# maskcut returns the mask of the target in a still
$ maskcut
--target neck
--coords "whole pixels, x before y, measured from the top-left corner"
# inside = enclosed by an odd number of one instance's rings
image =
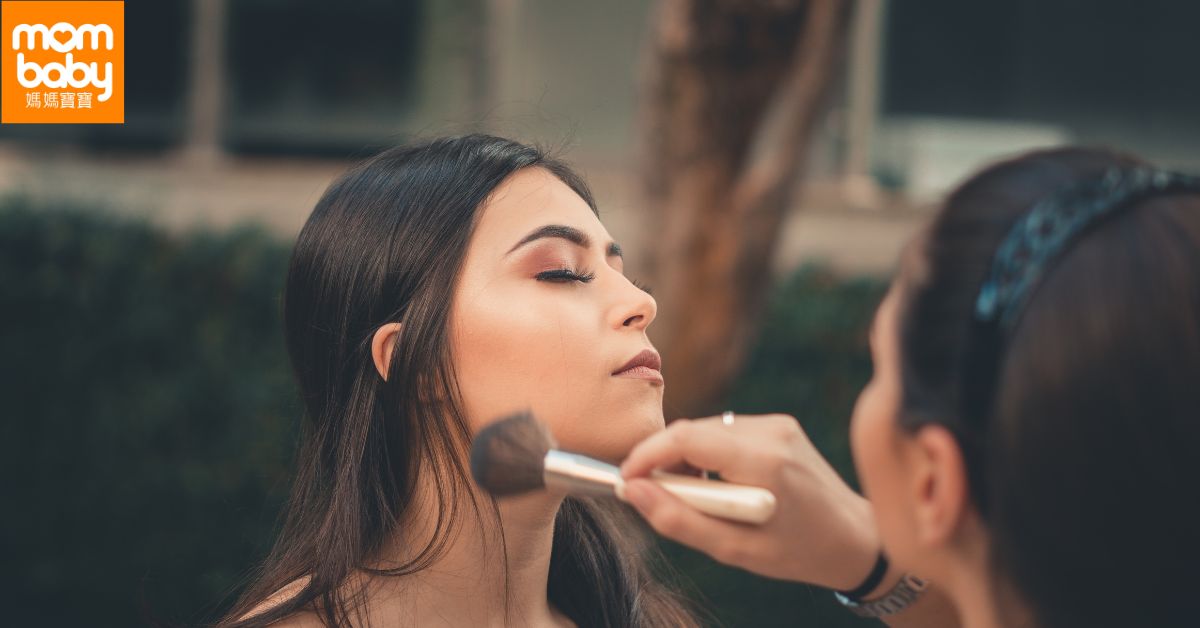
[[[959,559],[950,561],[945,575],[937,581],[945,588],[958,610],[963,628],[1028,628],[1034,626],[1032,615],[1019,597],[994,575],[986,534],[982,532],[982,526],[977,526],[979,531],[960,543]]]
[[[965,577],[958,581],[960,585],[954,593],[963,628],[1001,628],[1005,626],[994,596],[986,581],[975,580]]]
[[[372,619],[386,625],[404,617],[406,625],[466,625],[483,626],[536,625],[561,625],[566,621],[551,607],[546,593],[555,518],[564,495],[541,491],[499,500],[499,526],[487,499],[477,493],[470,495],[481,505],[479,518],[469,503],[462,503],[457,521],[444,522],[452,527],[444,551],[427,566],[412,575],[398,578],[377,577],[372,580],[369,595]],[[380,568],[414,559],[433,537],[438,507],[435,493],[426,487],[408,510],[415,514],[380,560]]]

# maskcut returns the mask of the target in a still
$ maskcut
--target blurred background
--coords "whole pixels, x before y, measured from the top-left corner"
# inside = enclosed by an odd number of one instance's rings
[[[648,277],[661,307],[653,335],[671,374],[667,418],[724,410],[793,413],[843,472],[852,477],[845,429],[854,398],[870,372],[864,334],[900,249],[956,181],[986,163],[1032,148],[1069,143],[1112,145],[1182,170],[1200,171],[1200,83],[1192,66],[1200,54],[1200,5],[1162,0],[1015,0],[999,3],[802,0],[374,0],[128,0],[126,4],[126,123],[122,125],[0,125],[0,321],[0,456],[7,516],[0,518],[0,578],[7,625],[131,626],[151,615],[189,623],[213,619],[232,601],[242,574],[267,551],[288,479],[299,409],[280,335],[279,297],[291,242],[327,183],[350,164],[388,145],[438,134],[486,131],[556,148],[592,182],[606,227],[625,247],[631,276]],[[664,542],[698,599],[726,626],[862,626],[820,589],[759,579]],[[737,264],[705,259],[700,242],[719,242]]]

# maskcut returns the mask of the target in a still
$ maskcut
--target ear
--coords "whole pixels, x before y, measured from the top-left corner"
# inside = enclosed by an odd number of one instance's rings
[[[961,448],[951,432],[943,426],[930,424],[919,428],[911,443],[912,485],[915,522],[918,542],[926,546],[942,545],[950,541],[960,529],[964,522],[969,508],[969,496],[966,467]]]
[[[401,329],[401,323],[388,323],[380,327],[375,333],[372,340],[371,351],[374,363],[379,374],[386,381],[388,377],[388,370],[397,341],[398,342]]]

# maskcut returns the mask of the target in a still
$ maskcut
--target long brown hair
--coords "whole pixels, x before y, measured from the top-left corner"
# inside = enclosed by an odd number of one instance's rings
[[[362,622],[365,592],[347,588],[347,579],[358,571],[387,576],[412,575],[431,565],[446,548],[456,523],[466,516],[500,518],[494,499],[486,509],[471,497],[470,473],[464,464],[471,437],[458,395],[449,346],[448,322],[454,289],[481,206],[503,180],[522,168],[543,167],[568,185],[598,213],[592,194],[581,177],[540,150],[507,139],[468,134],[391,148],[351,169],[328,187],[298,236],[289,267],[283,303],[286,343],[306,411],[295,477],[277,543],[220,626],[235,628],[264,626],[301,610],[315,610],[327,626],[351,625],[352,614]],[[550,602],[581,626],[678,626],[695,624],[683,598],[653,576],[646,545],[625,511],[588,500],[567,497],[556,517],[548,590]],[[437,493],[434,537],[407,562],[391,569],[375,569],[366,564],[405,522],[420,472]],[[395,346],[386,381],[377,374],[369,350],[374,331],[388,322],[404,323],[404,341]],[[307,575],[308,581],[292,596],[262,613],[241,618],[285,586]]]
[[[976,302],[999,244],[1032,206],[1050,195],[1113,172],[1150,167],[1140,159],[1099,149],[1063,148],[1036,152],[999,163],[971,178],[950,195],[920,245],[920,254],[902,275],[900,330],[903,391],[902,427],[913,430],[932,422],[951,430],[962,446],[973,503],[988,529],[1000,608],[1028,607],[1040,628],[1195,625],[1194,593],[1200,549],[1196,527],[1197,480],[1200,476],[1200,192],[1194,187],[1135,198],[1089,226],[1045,269],[1013,328],[991,346],[974,317]]]

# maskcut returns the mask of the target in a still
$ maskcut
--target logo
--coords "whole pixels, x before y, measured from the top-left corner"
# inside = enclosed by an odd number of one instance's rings
[[[124,123],[124,1],[2,1],[0,5],[0,69],[3,73],[0,97],[0,123]]]

